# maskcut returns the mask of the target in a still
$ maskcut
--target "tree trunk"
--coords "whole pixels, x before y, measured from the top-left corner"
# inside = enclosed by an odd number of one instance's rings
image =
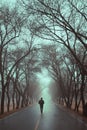
[[[82,105],[83,115],[84,113],[84,108],[85,104],[84,93],[84,82],[85,76],[82,74],[81,76],[82,82],[80,90],[81,96]]]
[[[14,91],[12,97],[12,98],[13,110],[15,109],[15,104],[14,95]]]
[[[7,105],[7,112],[9,112],[10,108],[10,101],[9,92],[7,92],[7,96],[8,100]]]
[[[21,107],[24,107],[24,103],[25,97],[24,95],[22,96]]]
[[[4,106],[5,94],[5,87],[3,85],[2,89],[1,102],[1,114],[5,113],[4,112]]]
[[[18,109],[20,105],[20,95],[17,96],[17,100],[16,103],[17,101],[16,105],[17,110]]]
[[[15,109],[15,91],[16,93],[15,88],[15,82],[13,80],[13,91],[12,98],[13,110]]]

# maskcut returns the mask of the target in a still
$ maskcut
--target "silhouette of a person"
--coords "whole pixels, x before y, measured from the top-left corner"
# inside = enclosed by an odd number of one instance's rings
[[[41,98],[38,103],[39,103],[40,107],[41,115],[43,113],[43,109],[44,101],[42,97]]]

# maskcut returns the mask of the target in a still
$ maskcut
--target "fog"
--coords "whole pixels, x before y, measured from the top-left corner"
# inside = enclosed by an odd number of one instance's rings
[[[37,74],[39,85],[41,89],[40,97],[43,97],[46,102],[49,102],[47,101],[51,100],[51,96],[49,92],[50,86],[52,80],[51,77],[50,77],[48,72],[47,69],[43,68],[41,72],[42,73],[39,73]]]

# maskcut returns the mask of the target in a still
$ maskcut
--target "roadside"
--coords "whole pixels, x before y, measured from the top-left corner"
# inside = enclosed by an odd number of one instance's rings
[[[4,112],[4,114],[0,114],[0,119],[2,119],[14,113],[22,110],[27,107],[30,107],[32,105],[30,105],[17,109],[16,108],[13,110],[8,111],[10,112]]]
[[[69,109],[66,107],[60,104],[56,103],[56,106],[57,104],[59,108],[67,112],[72,116],[77,119],[85,123],[86,125],[87,123],[87,117],[84,116],[80,113],[78,113],[71,109]]]

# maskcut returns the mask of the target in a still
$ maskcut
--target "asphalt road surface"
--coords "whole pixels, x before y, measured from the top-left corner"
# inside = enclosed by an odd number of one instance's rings
[[[49,104],[45,104],[44,107],[44,111],[42,115],[41,116],[39,106],[38,104],[34,104],[33,106],[25,108],[26,109],[19,111],[21,112],[17,112],[3,119],[0,119],[0,130],[87,130],[87,124],[85,123],[77,117],[75,116],[74,116],[68,112],[60,108],[55,104],[51,102]]]

